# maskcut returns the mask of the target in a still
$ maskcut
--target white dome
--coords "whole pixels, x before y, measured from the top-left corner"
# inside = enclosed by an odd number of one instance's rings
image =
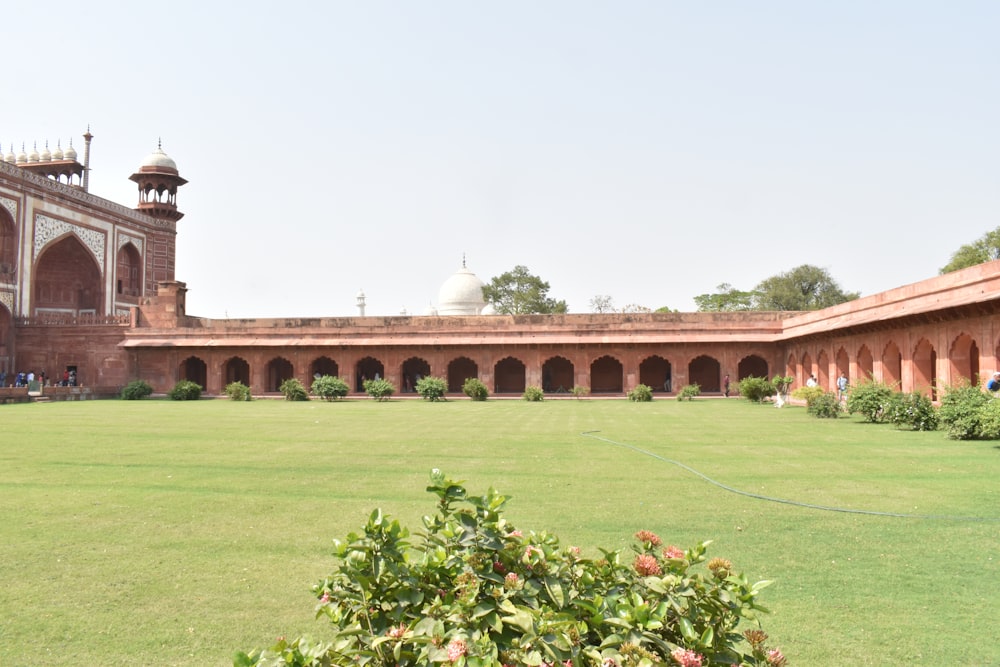
[[[444,282],[439,292],[437,311],[439,315],[478,315],[486,305],[483,297],[482,290],[484,283],[464,266]]]
[[[177,166],[174,160],[171,158],[159,147],[143,161],[141,167],[141,171],[166,169],[177,173]]]

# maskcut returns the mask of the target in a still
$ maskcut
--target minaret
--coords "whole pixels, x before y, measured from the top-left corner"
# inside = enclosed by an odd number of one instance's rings
[[[139,185],[140,200],[137,210],[157,218],[163,218],[176,221],[182,218],[184,214],[177,210],[176,201],[177,189],[188,182],[179,175],[176,163],[162,149],[162,142],[158,141],[157,149],[144,160],[138,171],[128,177]]]
[[[365,317],[366,298],[364,293],[362,289],[356,296],[356,304],[359,310],[359,317]]]
[[[85,192],[89,191],[90,151],[91,143],[93,136],[90,132],[89,124],[87,130],[83,137],[85,140],[84,165],[82,183],[82,188]]]

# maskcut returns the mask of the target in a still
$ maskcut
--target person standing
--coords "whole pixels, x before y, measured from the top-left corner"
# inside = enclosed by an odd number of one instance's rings
[[[730,375],[726,374],[724,378],[723,383],[724,397],[728,399],[730,392]]]
[[[841,373],[837,380],[838,400],[842,402],[846,400],[846,396],[849,383],[848,379],[845,373],[841,371]]]

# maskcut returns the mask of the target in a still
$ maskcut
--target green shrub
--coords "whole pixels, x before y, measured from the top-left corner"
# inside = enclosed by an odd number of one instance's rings
[[[172,400],[182,401],[189,400],[197,400],[200,398],[203,388],[197,383],[187,380],[182,380],[177,382],[167,395]]]
[[[661,538],[648,530],[637,531],[632,549],[602,550],[599,559],[584,558],[579,548],[561,545],[556,535],[518,530],[501,514],[508,499],[492,488],[479,497],[435,470],[427,490],[436,496],[436,514],[424,517],[421,529],[413,534],[376,508],[360,531],[335,542],[334,570],[314,587],[317,615],[331,624],[322,642],[282,638],[270,649],[235,654],[234,663],[237,667],[346,665],[491,667],[557,665],[588,666],[717,665],[778,666],[786,663],[780,651],[764,645],[768,638],[759,623],[758,593],[770,582],[752,583],[725,558],[706,558],[707,541],[688,550],[663,545]]]
[[[279,387],[279,391],[283,394],[286,400],[293,401],[309,401],[309,396],[307,390],[300,380],[296,378],[288,378],[283,381]]]
[[[524,400],[533,402],[542,401],[544,398],[544,393],[541,387],[534,386],[527,386],[522,397]]]
[[[775,393],[783,395],[787,395],[789,388],[794,381],[794,376],[789,376],[776,375],[770,380],[775,389]]]
[[[886,420],[899,428],[906,428],[917,431],[930,431],[937,430],[939,426],[939,417],[937,411],[929,397],[922,393],[917,392],[911,393],[896,392],[891,401]]]
[[[249,387],[238,381],[227,384],[225,388],[225,393],[231,400],[238,401],[251,401],[251,392]]]
[[[859,382],[852,390],[847,399],[847,411],[852,414],[861,414],[865,421],[873,423],[879,423],[885,421],[895,393],[891,387],[881,382],[870,379]]]
[[[812,415],[818,418],[838,418],[844,409],[837,397],[834,393],[821,390],[820,394],[807,403],[807,412]]]
[[[939,412],[940,419],[946,429],[948,437],[952,439],[965,440],[980,438],[982,434],[982,427],[983,409],[993,398],[978,386],[973,386],[968,383],[952,387],[947,387],[941,400],[941,406]]]
[[[589,387],[576,385],[571,388],[570,393],[578,399],[580,399],[589,394],[590,390]]]
[[[126,385],[122,390],[120,396],[122,400],[139,400],[147,397],[151,395],[153,391],[152,385],[142,380],[134,380]]]
[[[632,390],[628,392],[627,396],[630,401],[637,402],[649,402],[653,400],[653,393],[652,388],[647,385],[639,383]]]
[[[694,398],[700,395],[700,384],[695,383],[685,385],[681,388],[676,397],[678,401],[689,400],[690,402]]]
[[[774,395],[776,392],[775,384],[765,378],[759,377],[749,376],[740,380],[738,384],[740,396],[754,403],[761,403],[767,398]]]
[[[340,377],[324,375],[315,379],[311,387],[312,393],[327,401],[332,401],[343,398],[349,393],[349,386],[347,382]]]
[[[811,405],[814,400],[826,393],[821,387],[815,386],[812,387],[804,386],[797,388],[791,392],[791,396],[796,399],[803,401],[807,404],[807,408]]]
[[[487,387],[480,379],[473,377],[471,377],[466,379],[463,385],[463,393],[474,401],[483,401],[487,400],[489,392]]]
[[[992,399],[980,408],[980,420],[979,437],[986,440],[995,440],[1000,439],[1000,400]]]
[[[428,376],[420,379],[416,384],[416,392],[424,399],[432,402],[445,400],[445,395],[447,391],[447,380],[440,378]]]
[[[368,395],[375,400],[381,402],[388,401],[394,393],[395,388],[388,380],[382,379],[377,380],[365,380],[363,383],[363,388]]]

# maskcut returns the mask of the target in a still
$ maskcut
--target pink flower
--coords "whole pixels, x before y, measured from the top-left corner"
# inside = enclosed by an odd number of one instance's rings
[[[320,603],[322,604],[326,604],[330,602],[331,601],[331,597],[329,592],[324,592],[324,593],[320,599]]]
[[[397,639],[402,638],[407,629],[406,625],[402,623],[399,624],[401,625],[390,627],[386,634],[393,639]]]
[[[505,588],[510,589],[515,589],[519,587],[520,583],[519,577],[516,573],[512,572],[506,575],[504,580],[504,584]]]
[[[656,558],[649,554],[640,554],[636,556],[633,566],[637,573],[644,576],[654,576],[662,574],[662,570]]]
[[[467,653],[467,646],[464,640],[457,638],[451,640],[447,647],[447,653],[449,661],[455,662]]]
[[[663,550],[663,556],[668,559],[679,560],[684,558],[684,552],[679,548],[672,545]]]
[[[692,651],[678,647],[678,648],[671,652],[671,657],[682,667],[701,667],[702,663],[702,656]]]
[[[767,659],[768,664],[777,667],[783,667],[787,661],[779,649],[773,649],[768,652]]]
[[[509,533],[508,532],[508,537],[514,537],[519,538],[523,537],[523,535],[521,531],[517,530],[514,530]]]
[[[648,543],[654,547],[658,546],[662,543],[661,538],[651,531],[645,530],[641,530],[635,533],[635,538],[644,543]]]

